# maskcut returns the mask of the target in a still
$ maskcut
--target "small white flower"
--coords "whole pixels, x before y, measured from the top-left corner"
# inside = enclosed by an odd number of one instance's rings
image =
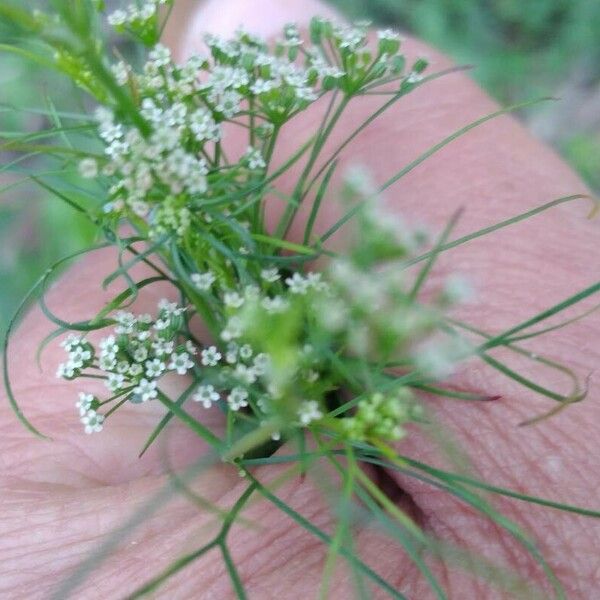
[[[288,301],[281,296],[276,296],[272,298],[267,297],[262,300],[261,305],[267,312],[272,314],[285,312],[289,307]]]
[[[248,399],[248,393],[245,389],[238,387],[234,387],[231,391],[227,398],[228,405],[232,411],[237,411],[244,407],[248,406],[247,397]]]
[[[208,184],[206,176],[200,172],[196,170],[189,174],[186,182],[186,186],[188,190],[191,194],[202,194],[206,192],[208,188]]]
[[[349,50],[350,52],[354,52],[364,44],[366,39],[366,33],[364,29],[355,27],[350,27],[338,31],[337,33],[339,37],[339,44],[340,48]]]
[[[235,317],[230,317],[225,328],[221,333],[221,337],[224,341],[228,342],[240,337],[242,336],[243,330],[242,322],[240,318],[233,316]]]
[[[260,288],[256,285],[252,284],[248,284],[244,289],[244,293],[246,298],[250,300],[255,300],[259,298],[260,294]]]
[[[174,127],[180,126],[184,124],[187,116],[187,109],[186,105],[181,102],[177,102],[172,105],[169,109],[164,112],[163,119],[165,123],[169,126]]]
[[[109,373],[108,378],[105,383],[106,387],[112,392],[115,392],[123,388],[125,384],[125,378],[123,374],[117,373]]]
[[[150,380],[144,378],[140,381],[138,386],[134,388],[133,393],[138,397],[141,402],[146,402],[157,397],[158,393],[156,381]]]
[[[198,142],[209,141],[218,141],[221,137],[221,132],[213,117],[211,112],[205,108],[200,108],[190,116],[189,127]]]
[[[314,90],[308,87],[297,87],[295,91],[298,99],[310,102],[314,102],[318,99],[318,95],[314,91]]]
[[[236,309],[241,307],[244,303],[244,299],[239,293],[235,292],[226,292],[224,295],[224,302],[226,306],[232,308]]]
[[[136,335],[137,340],[141,342],[143,342],[147,340],[151,337],[151,332],[147,330],[143,331],[139,331]]]
[[[215,110],[223,114],[224,118],[231,119],[240,111],[240,104],[242,100],[242,96],[238,93],[230,90],[221,94],[215,104]]]
[[[322,281],[322,274],[315,272],[310,272],[306,277],[307,286],[311,287],[318,291],[326,290],[328,288],[328,284]]]
[[[149,60],[159,67],[168,65],[171,61],[171,53],[168,48],[161,44],[157,44],[154,48],[149,54]]]
[[[158,0],[149,0],[138,10],[138,18],[143,21],[147,21],[153,17],[157,10],[157,6],[160,4],[164,4],[164,1]]]
[[[275,81],[271,80],[258,79],[250,88],[253,94],[258,95],[272,91],[277,85]]]
[[[420,73],[410,72],[406,78],[406,82],[412,84],[418,83],[422,81],[423,77]]]
[[[171,355],[174,349],[174,342],[161,340],[157,340],[152,343],[152,347],[156,355],[160,357],[166,355]]]
[[[142,365],[137,363],[134,363],[129,366],[128,373],[130,376],[135,377],[142,374],[143,373],[143,369]]]
[[[126,84],[129,80],[129,67],[123,62],[121,61],[111,66],[112,71],[118,84],[122,86]]]
[[[191,340],[187,340],[185,344],[186,351],[191,355],[196,355],[198,352],[198,350]]]
[[[239,350],[239,354],[242,359],[247,360],[251,358],[253,354],[253,352],[252,347],[248,344],[244,344]]]
[[[309,369],[305,374],[305,378],[308,383],[315,383],[319,378],[319,374],[316,370]]]
[[[194,284],[199,290],[204,291],[209,291],[216,279],[216,277],[211,271],[203,273],[195,273],[190,276],[190,278]]]
[[[93,410],[89,410],[86,414],[81,417],[81,421],[84,426],[85,433],[88,434],[96,433],[102,431],[103,428],[104,416],[99,414]]]
[[[145,372],[147,377],[152,379],[160,377],[166,369],[165,363],[158,358],[152,360],[146,361],[145,366],[146,370]]]
[[[90,179],[97,177],[98,173],[98,166],[96,160],[92,158],[86,158],[79,163],[78,168],[80,174],[83,178]]]
[[[154,324],[154,329],[158,331],[162,331],[166,329],[170,326],[171,322],[169,318],[164,318],[166,319],[157,319],[157,320]]]
[[[136,215],[143,218],[147,216],[150,210],[150,206],[147,202],[140,200],[135,200],[130,202],[131,209]]]
[[[285,282],[288,286],[291,293],[296,294],[303,295],[307,292],[309,285],[307,280],[301,274],[296,272],[291,278],[286,278]]]
[[[253,368],[249,368],[249,367],[243,364],[237,364],[234,371],[234,375],[242,384],[250,385],[256,381],[256,374]]]
[[[249,169],[254,170],[262,169],[266,168],[266,163],[260,151],[250,146],[245,153],[245,157],[247,161]]]
[[[109,15],[107,19],[109,25],[113,27],[119,26],[125,24],[128,19],[127,13],[123,10],[119,9]]]
[[[301,424],[305,426],[309,424],[314,421],[321,419],[324,416],[320,409],[317,401],[303,401],[298,411],[299,420]]]
[[[101,340],[99,344],[99,347],[103,355],[115,355],[118,353],[119,349],[114,336],[112,335],[108,337]]]
[[[94,400],[94,396],[92,394],[88,394],[80,391],[79,395],[79,399],[76,403],[76,408],[78,408],[81,417],[85,416],[90,409],[92,404]]]
[[[222,355],[215,346],[211,346],[211,347],[203,349],[201,353],[201,361],[202,365],[212,367],[216,366],[221,359]]]
[[[75,368],[69,363],[61,363],[58,367],[56,373],[56,378],[73,378],[75,374]]]
[[[387,29],[385,30],[379,30],[377,33],[378,39],[384,41],[401,41],[401,37],[399,33],[391,29]]]
[[[116,334],[129,334],[133,332],[133,328],[136,323],[136,318],[132,313],[120,311],[115,315],[115,319],[119,325],[115,329]]]
[[[263,269],[260,274],[262,279],[267,282],[272,283],[276,282],[281,277],[277,268],[270,268],[268,269]]]
[[[82,346],[79,346],[72,349],[69,354],[69,363],[75,368],[82,368],[90,361],[91,357],[91,351],[87,349]]]
[[[148,350],[143,346],[139,346],[141,347],[136,348],[133,354],[133,359],[137,362],[141,363],[145,361],[148,357]]]
[[[178,316],[183,313],[183,308],[179,307],[176,302],[171,302],[167,299],[164,298],[159,301],[158,306],[159,311],[165,311],[169,315]]]
[[[194,363],[190,358],[187,352],[182,352],[171,355],[171,361],[168,366],[168,369],[176,371],[180,375],[185,375],[188,371],[194,367]]]
[[[215,391],[214,387],[211,385],[202,385],[198,387],[196,392],[192,397],[192,401],[200,402],[207,409],[211,407],[213,403],[218,401],[220,397],[219,393]]]
[[[101,355],[99,362],[99,366],[102,371],[112,371],[116,367],[117,363],[116,359],[114,355]]]
[[[142,101],[140,113],[145,119],[154,123],[158,123],[162,118],[163,112],[160,108],[156,106],[155,102],[149,98],[144,98]]]
[[[253,369],[256,375],[259,376],[264,375],[270,367],[271,363],[270,357],[264,353],[260,353],[254,358],[253,363]]]
[[[124,134],[124,130],[122,125],[111,122],[104,122],[106,123],[101,123],[98,130],[100,135],[107,144],[113,144],[122,138]],[[109,154],[122,154],[126,152],[126,147],[116,144]]]
[[[173,150],[180,142],[180,132],[177,128],[162,126],[152,134],[151,142],[162,152]]]
[[[429,376],[435,379],[442,379],[447,377],[454,372],[456,365],[456,358],[452,356],[449,348],[442,345],[431,342],[422,347],[416,357],[416,362],[419,369]]]
[[[459,275],[450,275],[444,284],[443,295],[448,302],[455,304],[462,303],[466,303],[472,300],[474,296],[474,291],[469,281],[468,281]]]
[[[125,374],[129,372],[130,366],[130,365],[127,361],[123,360],[124,361],[119,361],[116,366],[116,369],[117,373],[121,374]]]
[[[73,348],[82,344],[85,341],[81,337],[73,334],[69,334],[67,338],[61,342],[60,346],[64,348],[66,351],[70,351]]]

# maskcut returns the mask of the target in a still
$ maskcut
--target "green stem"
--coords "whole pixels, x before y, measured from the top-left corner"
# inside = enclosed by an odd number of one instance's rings
[[[326,127],[320,127],[322,132],[315,141],[312,151],[305,168],[299,179],[291,197],[291,202],[287,207],[277,227],[275,235],[280,238],[285,238],[298,211],[301,203],[307,193],[304,189],[305,185],[312,170],[317,161],[324,146],[344,111],[348,105],[351,98],[350,96],[344,96],[335,112]],[[327,113],[323,122],[327,121]]]

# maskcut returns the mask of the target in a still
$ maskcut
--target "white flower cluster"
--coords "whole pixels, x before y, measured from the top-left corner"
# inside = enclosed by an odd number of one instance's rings
[[[68,359],[65,363],[61,363],[58,367],[56,375],[59,378],[72,379],[78,376],[82,371],[93,363],[94,359],[94,347],[86,341],[85,338],[71,334],[62,342],[60,346],[64,348],[68,355]]]
[[[97,352],[92,344],[83,337],[70,335],[61,343],[68,354],[68,361],[58,367],[57,376],[71,380],[83,375],[85,370],[97,371],[111,394],[110,398],[101,403],[93,394],[81,392],[76,406],[87,434],[102,431],[105,416],[98,412],[98,408],[116,400],[142,403],[157,399],[159,392],[159,380],[168,373],[183,375],[192,373],[199,382],[191,398],[208,410],[223,397],[229,410],[236,412],[249,407],[261,421],[273,414],[274,403],[280,399],[280,394],[272,383],[271,374],[272,359],[267,353],[255,351],[250,344],[236,341],[242,333],[241,318],[235,316],[248,300],[260,298],[259,286],[246,286],[242,293],[226,289],[221,293],[224,304],[231,315],[227,330],[233,333],[220,336],[228,341],[221,349],[213,345],[199,349],[189,341],[182,343],[179,339],[184,309],[166,300],[160,301],[156,318],[148,314],[136,315],[121,310],[114,315],[116,325],[112,334],[100,340]],[[319,402],[312,400],[302,401],[297,410],[297,426],[307,426],[323,417]],[[301,372],[304,383],[309,386],[316,383],[319,378],[318,372],[308,367]],[[203,287],[211,286],[216,278],[209,271],[196,277]],[[280,279],[277,269],[263,269],[263,277],[274,282]],[[309,285],[323,290],[323,283],[313,276]],[[309,356],[308,346],[303,352],[303,356]],[[274,439],[279,439],[280,433],[274,433]],[[232,332],[236,321],[237,333]]]
[[[227,322],[221,333],[221,340],[228,342],[241,338],[244,334],[243,322],[240,313],[244,305],[248,303],[257,303],[267,314],[272,315],[284,313],[291,308],[290,296],[305,296],[311,291],[327,296],[330,289],[328,283],[323,281],[321,273],[311,272],[306,275],[296,272],[285,280],[285,287],[280,288],[280,293],[271,293],[261,292],[260,288],[253,284],[247,285],[239,291],[224,290],[222,298],[223,303],[227,310],[228,318]],[[261,279],[267,284],[277,282],[282,278],[277,268],[261,269]],[[207,277],[208,273],[201,276],[196,275],[191,277]]]
[[[100,173],[111,178],[110,197],[104,209],[109,213],[132,215],[149,220],[153,237],[173,232],[182,237],[189,230],[197,215],[205,226],[207,217],[202,208],[206,200],[232,196],[244,185],[244,178],[229,177],[230,189],[211,186],[211,175],[222,167],[220,145],[224,123],[237,119],[246,120],[245,114],[251,107],[256,137],[234,169],[245,168],[247,175],[267,170],[266,145],[274,131],[329,90],[338,87],[350,95],[394,72],[400,40],[395,33],[387,30],[379,33],[379,51],[373,65],[366,64],[368,53],[362,53],[368,42],[366,25],[342,27],[318,18],[313,23],[320,33],[312,36],[314,44],[305,46],[295,25],[285,26],[283,39],[274,52],[266,43],[241,30],[229,41],[208,34],[205,39],[210,55],[194,55],[181,65],[174,64],[169,49],[159,43],[153,47],[141,72],[120,60],[112,68],[118,84],[135,90],[135,99],[143,124],[101,108],[96,115],[101,139],[105,145],[105,158],[100,165],[88,157],[80,163],[80,174],[93,179]],[[151,0],[143,4],[116,11],[108,19],[119,29],[154,17],[158,6],[168,0]]]
[[[114,399],[124,397],[133,403],[141,403],[158,398],[158,380],[169,372],[185,375],[196,366],[192,357],[199,351],[189,340],[184,343],[179,341],[179,333],[182,322],[183,309],[166,300],[161,300],[158,306],[158,314],[155,320],[150,314],[136,315],[129,312],[120,311],[115,316],[116,326],[113,334],[99,341],[97,354],[89,342],[83,338],[71,335],[62,343],[69,357],[67,362],[59,366],[57,376],[71,380],[81,375],[85,369],[97,370]],[[87,432],[99,431],[102,427],[103,417],[95,412],[93,395],[81,394],[77,405]]]
[[[261,422],[272,415],[274,403],[278,399],[277,394],[272,385],[270,376],[272,360],[267,353],[256,353],[250,344],[229,341],[222,352],[215,346],[204,348],[201,353],[201,363],[204,368],[201,381],[192,397],[193,401],[197,402],[207,409],[223,398],[229,410],[235,413],[249,407]],[[305,426],[323,416],[316,403],[303,403],[298,410],[298,424]],[[274,440],[280,439],[280,432],[275,432],[271,435]]]
[[[79,395],[79,399],[76,404],[76,408],[78,409],[81,423],[83,424],[85,433],[88,434],[97,433],[102,431],[105,417],[97,412],[96,408],[95,408],[98,402],[92,394],[81,392]]]
[[[118,9],[111,13],[107,18],[109,24],[116,28],[125,27],[140,26],[154,18],[156,16],[159,6],[167,4],[171,0],[146,0],[142,5],[131,5],[124,10]]]
[[[205,159],[186,151],[183,146],[182,137],[188,117],[187,107],[183,104],[175,104],[166,114],[161,111],[157,121],[153,122],[153,133],[148,139],[144,138],[135,127],[128,127],[115,121],[114,114],[103,107],[96,112],[100,136],[106,144],[105,153],[108,159],[103,171],[105,175],[116,176],[118,181],[108,190],[112,199],[105,209],[119,212],[126,206],[137,216],[148,217],[157,188],[162,190],[163,205],[173,205],[181,202],[178,197],[184,192],[191,196],[206,193],[208,166]],[[182,209],[188,210],[184,203],[178,210],[173,229],[183,231],[187,226],[187,222],[180,213]],[[95,174],[90,158],[80,164],[80,172],[90,175]],[[146,99],[142,105],[147,109],[156,108],[152,100]]]

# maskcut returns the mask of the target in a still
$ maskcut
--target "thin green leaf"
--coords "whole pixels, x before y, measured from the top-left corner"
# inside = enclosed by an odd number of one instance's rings
[[[454,228],[463,211],[460,209],[454,213],[454,214],[448,222],[435,246],[431,252],[429,257],[422,269],[419,272],[412,288],[409,294],[409,300],[413,303],[416,299],[418,294],[430,273],[440,252],[441,247],[445,244],[450,234]]]
[[[334,160],[329,167],[319,187],[308,218],[305,230],[303,241],[304,245],[307,245],[310,241],[317,216],[319,212],[322,201],[327,191],[332,177],[338,165],[338,161]]]
[[[64,263],[77,257],[107,246],[109,244],[102,244],[72,254],[54,263],[37,281],[31,288],[17,308],[9,322],[4,337],[4,352],[2,357],[3,369],[3,379],[8,401],[12,409],[19,420],[30,432],[40,437],[48,439],[45,435],[41,434],[30,422],[24,415],[14,394],[10,380],[9,366],[10,346],[13,331],[25,310],[39,293],[44,290],[48,280]],[[66,323],[62,322],[59,326],[64,327]]]
[[[173,411],[169,411],[161,420],[157,426],[153,431],[144,445],[138,456],[140,459],[168,424],[175,414]],[[175,403],[178,407],[182,406],[197,387],[197,383],[194,382],[178,397]]]
[[[197,420],[175,403],[171,401],[168,397],[159,390],[158,393],[158,400],[177,417],[200,437],[212,446],[216,450],[222,448],[222,441]]]
[[[201,557],[214,548],[219,546],[218,540],[214,540],[191,553],[187,554],[175,561],[155,577],[126,597],[126,600],[135,600],[147,596],[155,591],[169,579],[177,573]]]
[[[478,238],[523,221],[557,206],[561,204],[571,202],[578,199],[586,199],[594,201],[594,209],[590,215],[592,214],[599,205],[599,201],[593,199],[589,196],[584,194],[576,194],[553,200],[540,206],[505,220],[462,237],[446,244],[439,248],[437,252],[443,252],[459,246]],[[426,260],[430,256],[430,252],[428,252],[405,262],[407,266]]]
[[[313,249],[304,245],[297,244],[265,235],[259,234],[252,234],[252,238],[256,241],[282,249],[298,253],[298,254],[314,256],[315,252]]]
[[[473,129],[482,125],[491,120],[514,111],[531,106],[538,103],[550,99],[548,98],[543,98],[537,100],[516,104],[485,116],[471,123],[455,132],[430,148],[385,182],[379,189],[376,195],[380,194],[390,187],[400,179],[409,173],[429,158],[447,146]],[[328,239],[356,214],[361,210],[364,204],[362,203],[355,206],[351,209],[330,228],[320,239],[320,243],[324,243]]]

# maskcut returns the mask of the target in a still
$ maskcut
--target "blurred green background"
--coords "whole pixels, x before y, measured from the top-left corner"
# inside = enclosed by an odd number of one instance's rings
[[[540,105],[520,115],[534,133],[555,146],[593,188],[600,191],[600,0],[367,0],[330,0],[352,18],[364,18],[417,35],[451,55],[457,62],[476,65],[472,75],[493,96],[503,104],[550,95],[561,98],[560,102]],[[4,330],[8,319],[31,284],[48,266],[64,255],[85,246],[92,238],[93,232],[79,216],[33,185],[10,187],[21,179],[17,155],[0,149],[0,187],[4,190],[0,200],[0,334]],[[63,110],[75,109],[72,90],[66,83],[22,60],[0,51],[0,137],[10,137],[10,132],[42,130],[50,125],[44,116],[10,110],[6,106],[48,108],[48,97]],[[0,21],[0,44],[15,41],[15,32]]]

